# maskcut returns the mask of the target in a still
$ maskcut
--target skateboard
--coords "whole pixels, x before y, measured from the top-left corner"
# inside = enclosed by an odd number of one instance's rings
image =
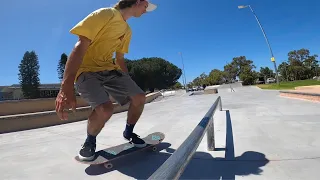
[[[162,142],[165,137],[165,134],[160,132],[154,132],[143,138],[142,138],[145,142],[147,144],[146,146],[141,148],[137,147],[135,147],[133,143],[130,142],[111,147],[105,149],[99,150],[101,151],[96,152],[94,159],[90,161],[86,161],[80,160],[78,156],[75,156],[75,160],[81,163],[93,165],[98,165],[103,164],[105,168],[110,169],[113,167],[112,160],[114,160],[125,156],[133,153],[152,148],[152,151],[156,151],[157,149],[156,145]]]

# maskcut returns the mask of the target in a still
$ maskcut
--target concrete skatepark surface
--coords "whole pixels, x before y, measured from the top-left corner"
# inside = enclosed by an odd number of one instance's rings
[[[181,92],[174,96],[167,97],[146,105],[145,110],[134,131],[143,136],[156,131],[164,132],[166,137],[163,143],[159,146],[160,152],[140,153],[134,156],[129,156],[115,162],[113,171],[99,166],[90,166],[78,163],[73,158],[78,152],[86,136],[86,121],[79,122],[44,128],[4,134],[0,134],[0,170],[1,168],[0,179],[8,180],[19,179],[29,180],[74,179],[146,179],[177,149],[203,117],[219,95],[222,99],[223,111],[215,111],[215,122],[216,151],[209,153],[206,149],[206,135],[180,179],[269,179],[317,179],[320,163],[320,118],[319,103],[279,97],[279,91],[267,91],[254,87],[233,86],[235,92],[231,92],[227,85],[220,88],[218,94],[198,95],[191,96]],[[121,135],[125,126],[126,112],[113,115],[97,138],[97,150],[125,142]]]

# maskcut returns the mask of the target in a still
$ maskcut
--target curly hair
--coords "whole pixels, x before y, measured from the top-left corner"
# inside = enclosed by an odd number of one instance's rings
[[[137,0],[120,0],[115,6],[114,4],[114,8],[118,9],[119,10],[132,7],[135,3],[136,5]],[[139,1],[143,1],[145,0],[141,0]]]

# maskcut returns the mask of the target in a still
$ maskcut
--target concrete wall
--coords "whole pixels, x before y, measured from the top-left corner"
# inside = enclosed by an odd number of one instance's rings
[[[50,111],[55,109],[55,99],[57,98],[43,98],[41,99],[34,99],[14,100],[9,100],[1,101],[0,104],[0,116],[11,115],[27,113],[41,112],[46,111]],[[77,96],[77,107],[82,107],[89,106],[87,102],[83,99],[81,97]],[[115,104],[115,100],[111,97],[110,96],[111,101]]]
[[[55,109],[55,98],[47,98],[43,99],[37,99],[17,100],[1,101],[0,104],[0,116],[9,115],[39,112],[46,111],[50,111]],[[78,97],[77,98],[77,107],[79,107],[88,106],[88,105],[82,98]]]
[[[59,119],[55,111],[51,111],[31,113],[26,114],[10,115],[0,117],[0,134],[3,133],[13,132],[18,131],[31,129],[44,127],[56,125],[73,122],[86,120],[91,112],[91,107],[81,107],[77,109],[75,114],[69,114],[69,118],[66,122]],[[127,111],[129,104],[122,106],[114,102],[114,113],[118,113],[120,112]],[[151,93],[146,96],[146,103],[150,102],[162,95],[159,91],[155,93]]]

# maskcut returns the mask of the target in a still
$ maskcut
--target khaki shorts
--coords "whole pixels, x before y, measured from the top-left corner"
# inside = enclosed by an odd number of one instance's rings
[[[81,97],[87,101],[90,106],[94,109],[99,105],[110,101],[110,96],[112,96],[116,102],[117,102],[122,106],[126,104],[130,101],[130,97],[139,94],[145,94],[145,92],[133,81],[129,75],[121,71],[111,70],[113,71],[89,72],[81,73],[76,82],[76,88]]]

